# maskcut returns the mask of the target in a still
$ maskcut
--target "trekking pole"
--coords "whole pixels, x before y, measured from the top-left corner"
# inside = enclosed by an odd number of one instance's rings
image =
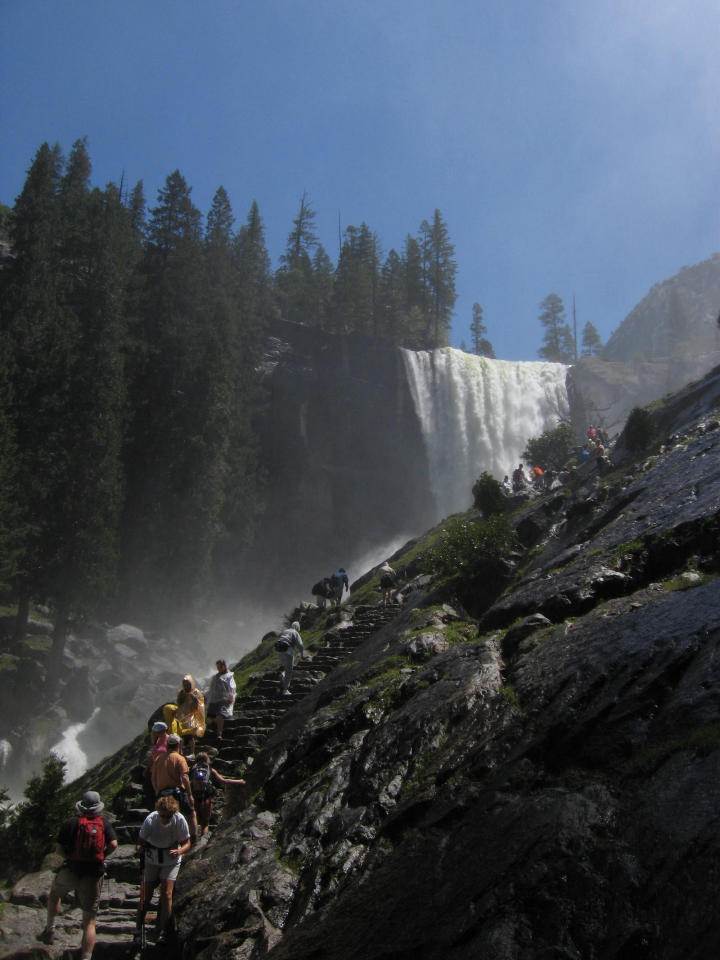
[[[145,858],[146,852],[144,846],[140,852],[140,887],[139,904],[138,908],[139,912],[139,941],[139,952],[141,957],[143,956],[146,943],[145,920]]]

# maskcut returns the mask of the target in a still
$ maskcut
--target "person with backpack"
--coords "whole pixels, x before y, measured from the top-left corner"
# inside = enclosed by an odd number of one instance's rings
[[[316,583],[312,588],[312,594],[319,609],[325,609],[327,600],[332,600],[334,596],[334,590],[330,578],[326,577]]]
[[[198,826],[198,837],[207,835],[212,814],[213,802],[215,791],[214,781],[222,786],[231,785],[245,786],[245,779],[229,778],[225,777],[212,767],[210,758],[207,753],[201,752],[197,754],[196,761],[190,769],[190,782],[195,804]]]
[[[191,846],[188,823],[180,812],[177,799],[172,795],[158,797],[155,810],[146,817],[139,830],[136,851],[144,859],[143,866],[142,886],[136,922],[135,945],[140,946],[143,940],[143,929],[146,911],[156,886],[161,885],[157,944],[162,945],[167,943],[172,914],[173,887],[178,875],[183,855],[188,852]]]
[[[281,679],[282,695],[290,696],[289,686],[291,682],[295,657],[295,651],[298,651],[304,660],[306,656],[300,632],[300,625],[298,621],[293,621],[290,628],[282,630],[275,644],[275,648],[279,658],[281,670]]]
[[[152,784],[157,798],[164,796],[174,796],[187,814],[193,841],[197,833],[197,824],[194,803],[189,780],[189,769],[186,759],[180,752],[181,738],[176,734],[170,734],[167,739],[167,751],[160,754],[153,763],[151,772]]]
[[[347,574],[344,568],[340,567],[337,571],[332,574],[330,578],[334,594],[335,603],[339,606],[342,602],[343,592],[345,588],[349,593],[349,582]]]
[[[54,924],[62,898],[74,890],[76,900],[82,911],[82,921],[81,960],[90,960],[96,940],[96,921],[105,869],[104,865],[105,859],[119,845],[111,820],[103,814],[104,806],[98,793],[94,791],[87,791],[76,805],[75,814],[61,825],[57,839],[57,850],[65,859],[55,876],[48,897],[46,926],[36,939],[51,945],[54,940]]]

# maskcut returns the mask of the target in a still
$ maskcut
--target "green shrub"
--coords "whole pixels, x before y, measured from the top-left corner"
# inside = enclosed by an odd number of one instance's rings
[[[652,415],[646,409],[639,407],[634,407],[629,414],[622,434],[621,441],[628,451],[632,453],[640,453],[646,450],[654,440],[657,433]]]
[[[444,579],[467,578],[472,579],[481,576],[493,582],[499,575],[499,561],[506,558],[517,546],[515,533],[507,517],[496,515],[483,520],[471,520],[464,516],[454,517],[449,520],[435,544],[424,557],[424,571]]]
[[[472,488],[473,502],[475,507],[481,511],[485,517],[503,513],[506,508],[506,498],[501,485],[492,475],[485,470],[476,481]]]
[[[577,443],[570,425],[561,424],[557,427],[546,431],[539,437],[529,439],[521,458],[529,465],[539,465],[545,470],[560,471],[567,462],[574,454]]]
[[[29,780],[24,792],[26,798],[13,809],[5,807],[0,815],[0,857],[5,871],[18,870],[24,872],[35,869],[39,866],[44,856],[54,848],[54,842],[62,822],[72,814],[72,804],[63,801],[61,788],[64,780],[65,760],[51,753],[43,763],[42,772]]]

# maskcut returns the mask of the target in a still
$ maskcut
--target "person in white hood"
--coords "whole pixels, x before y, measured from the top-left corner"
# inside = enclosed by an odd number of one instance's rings
[[[289,696],[290,692],[289,688],[291,682],[296,650],[303,659],[306,655],[300,633],[300,625],[298,621],[293,621],[290,627],[282,631],[277,640],[275,646],[280,661],[282,694]]]

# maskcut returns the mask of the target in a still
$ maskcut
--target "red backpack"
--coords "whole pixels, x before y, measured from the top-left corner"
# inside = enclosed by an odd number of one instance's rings
[[[100,863],[104,861],[105,839],[105,828],[103,819],[99,816],[91,817],[79,815],[72,849],[69,859],[75,861]]]

